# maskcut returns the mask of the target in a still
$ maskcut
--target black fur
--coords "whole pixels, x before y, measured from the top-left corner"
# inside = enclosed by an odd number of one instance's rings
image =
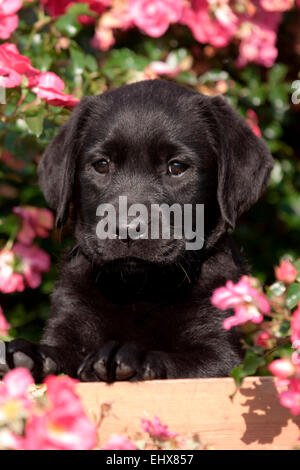
[[[61,226],[68,220],[70,203],[74,206],[73,220],[76,243],[64,261],[60,278],[52,295],[52,309],[40,346],[19,340],[12,341],[7,348],[8,366],[25,365],[31,369],[37,381],[49,373],[64,372],[85,381],[143,380],[156,378],[211,377],[227,376],[232,368],[240,363],[242,353],[237,330],[225,331],[221,322],[233,312],[221,312],[212,306],[210,300],[213,290],[231,278],[235,283],[247,269],[239,252],[234,246],[226,230],[234,227],[239,216],[256,202],[266,186],[273,162],[270,154],[262,140],[256,137],[243,119],[220,97],[211,98],[170,82],[155,80],[125,86],[98,96],[84,98],[46,150],[39,166],[39,180],[47,201],[57,214],[57,225]],[[129,203],[154,203],[205,204],[205,245],[200,251],[185,251],[184,240],[136,240],[130,243],[117,239],[100,241],[96,236],[96,207],[103,202],[116,203],[119,195],[126,195]],[[167,174],[168,162],[173,156],[189,164],[181,178]],[[100,155],[111,158],[109,174],[97,174],[92,164]]]

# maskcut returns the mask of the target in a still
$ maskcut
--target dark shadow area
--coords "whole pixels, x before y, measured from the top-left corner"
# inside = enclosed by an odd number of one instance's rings
[[[242,405],[249,410],[242,415],[246,425],[246,430],[241,440],[248,445],[254,442],[262,444],[272,443],[275,437],[279,435],[290,420],[299,425],[299,436],[300,434],[300,416],[293,416],[288,408],[281,406],[277,394],[276,387],[272,381],[267,381],[262,379],[261,381],[253,384],[248,388],[240,388],[241,395],[246,397],[246,401]],[[291,442],[291,446],[297,442]]]

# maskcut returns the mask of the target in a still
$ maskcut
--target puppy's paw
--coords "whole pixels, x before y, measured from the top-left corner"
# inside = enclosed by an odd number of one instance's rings
[[[162,360],[160,352],[146,352],[141,349],[134,343],[126,343],[122,345],[115,341],[110,341],[103,346],[96,354],[92,354],[86,358],[79,368],[77,375],[80,380],[85,382],[92,381],[102,381],[109,382],[129,380],[146,380],[161,379],[166,377],[166,368]]]
[[[6,361],[9,368],[12,369],[18,367],[24,367],[28,369],[36,382],[41,382],[45,376],[52,374],[58,374],[60,371],[59,362],[55,354],[55,350],[48,346],[35,344],[23,339],[16,339],[6,343]]]
[[[147,353],[143,362],[141,370],[138,376],[137,380],[144,380],[165,379],[167,376],[167,368],[166,364],[164,360],[165,353],[157,351],[151,351]]]

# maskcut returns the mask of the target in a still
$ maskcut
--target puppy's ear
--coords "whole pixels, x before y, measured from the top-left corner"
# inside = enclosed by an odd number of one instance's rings
[[[81,141],[82,133],[86,119],[89,113],[89,103],[92,97],[86,97],[77,105],[70,118],[61,128],[58,133],[52,140],[45,151],[39,164],[38,171],[39,182],[46,200],[51,208],[56,211],[56,223],[57,227],[61,227],[66,221],[69,213],[69,205],[71,201],[74,182],[76,160],[81,148]]]
[[[217,197],[223,219],[233,228],[238,218],[256,202],[266,187],[268,182],[270,173],[273,166],[273,159],[266,145],[263,140],[255,135],[244,119],[240,116],[231,107],[223,97],[218,96],[213,98],[209,98],[216,125],[214,132],[216,139],[216,149],[218,160],[218,182]]]

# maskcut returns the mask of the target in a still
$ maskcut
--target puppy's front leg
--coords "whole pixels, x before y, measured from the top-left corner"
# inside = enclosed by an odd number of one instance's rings
[[[120,344],[116,341],[111,341],[104,344],[97,352],[90,355],[85,359],[79,368],[77,373],[78,377],[81,381],[103,381],[110,382],[124,380],[136,381],[143,380],[164,379],[198,377],[221,377],[228,376],[232,368],[241,363],[241,358],[238,352],[234,352],[231,347],[227,343],[220,345],[216,348],[210,347],[204,349],[200,347],[185,351],[176,352],[156,351],[154,350],[146,351],[135,343],[130,343]]]
[[[161,363],[164,364],[166,374],[166,378],[170,379],[181,378],[192,378],[223,377],[230,376],[231,370],[242,362],[242,358],[238,351],[236,352],[228,347],[224,344],[221,352],[219,348],[205,348],[204,352],[202,348],[179,352],[174,352],[168,353],[162,352],[161,357]]]
[[[46,345],[41,345],[22,339],[16,339],[5,344],[6,350],[6,360],[7,366],[11,369],[18,367],[24,367],[28,369],[37,383],[41,382],[45,376],[52,374],[57,374],[61,372],[60,361],[56,349]]]
[[[10,342],[6,343],[6,361],[9,368],[24,367],[28,369],[37,383],[41,382],[47,375],[63,373],[67,374],[75,378],[78,367],[82,362],[85,356],[89,354],[91,350],[97,350],[98,344],[94,345],[91,331],[97,332],[97,328],[87,320],[79,326],[74,318],[73,323],[69,317],[60,320],[60,314],[49,318],[42,340],[39,344],[22,339],[15,339]],[[84,330],[87,324],[87,332]]]
[[[6,363],[9,369],[13,369],[17,367],[23,367],[28,369],[31,373],[36,383],[40,383],[48,375],[64,373],[75,378],[77,377],[76,371],[86,355],[84,349],[80,343],[69,344],[66,337],[66,341],[57,342],[57,336],[52,338],[45,339],[39,344],[22,339],[15,339],[9,342],[5,343],[6,351]]]

